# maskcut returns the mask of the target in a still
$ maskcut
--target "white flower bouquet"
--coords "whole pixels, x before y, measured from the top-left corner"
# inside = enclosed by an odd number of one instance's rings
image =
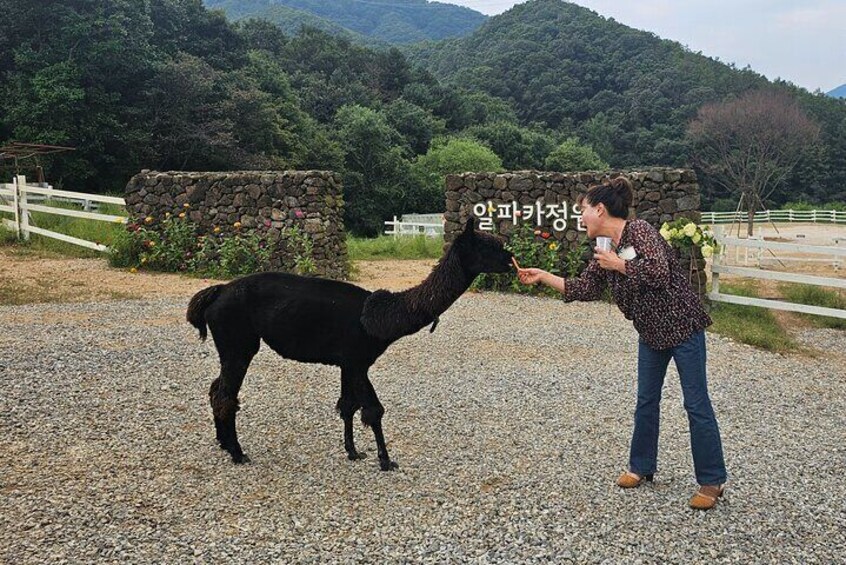
[[[694,247],[699,247],[703,257],[707,258],[712,256],[717,249],[717,244],[713,235],[707,226],[699,225],[687,218],[680,218],[671,222],[663,224],[660,230],[662,237],[672,246],[681,249],[689,250]]]

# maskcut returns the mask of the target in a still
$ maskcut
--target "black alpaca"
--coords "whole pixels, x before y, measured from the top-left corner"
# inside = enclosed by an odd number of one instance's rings
[[[507,272],[511,267],[511,255],[495,237],[475,231],[471,220],[423,283],[406,291],[394,293],[383,290],[372,292],[348,283],[279,273],[260,273],[202,290],[190,300],[186,319],[199,330],[201,339],[205,339],[207,326],[211,331],[221,364],[220,376],[212,382],[209,393],[218,441],[237,464],[249,460],[238,443],[235,425],[239,390],[250,362],[259,349],[261,340],[282,357],[303,362],[337,366],[341,368],[341,394],[336,406],[344,423],[344,444],[350,461],[361,458],[354,445],[352,422],[354,414],[360,407],[362,422],[373,429],[382,471],[397,468],[387,453],[381,422],[384,410],[368,377],[368,370],[392,343],[431,324],[433,332],[439,315],[448,309],[467,289],[478,274],[485,272]]]

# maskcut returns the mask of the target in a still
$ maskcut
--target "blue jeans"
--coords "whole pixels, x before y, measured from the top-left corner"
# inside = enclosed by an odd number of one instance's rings
[[[674,359],[679,373],[684,400],[684,407],[687,412],[696,480],[701,485],[719,485],[726,481],[726,472],[719,429],[708,394],[706,378],[706,352],[704,331],[700,331],[678,346],[662,350],[653,349],[641,340],[639,344],[638,371],[638,394],[630,456],[630,470],[642,476],[656,472],[659,429],[659,408],[664,380],[670,359]]]

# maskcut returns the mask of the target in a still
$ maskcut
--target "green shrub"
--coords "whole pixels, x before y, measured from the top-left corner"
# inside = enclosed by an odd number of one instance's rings
[[[219,278],[230,278],[267,270],[270,264],[271,247],[265,239],[253,230],[239,231],[232,234],[202,237],[195,254],[190,258],[186,266],[187,270]]]
[[[698,225],[690,219],[683,217],[670,222],[665,222],[660,229],[660,233],[665,240],[673,247],[689,252],[694,247],[699,247],[703,257],[711,257],[715,251],[718,251],[716,240],[709,227],[704,225]]]
[[[118,268],[128,268],[137,267],[140,263],[140,258],[145,249],[143,244],[144,240],[137,233],[138,224],[129,224],[126,229],[120,231],[115,237],[109,250],[108,259],[110,266]]]
[[[235,232],[225,233],[216,227],[212,234],[199,235],[196,227],[183,213],[175,216],[168,214],[158,224],[154,218],[148,217],[141,223],[131,223],[115,240],[110,253],[110,265],[119,267],[170,272],[189,272],[217,278],[231,278],[269,269],[273,248],[280,243],[287,245],[294,258],[293,272],[304,275],[315,273],[316,267],[312,254],[313,243],[310,237],[295,226],[282,231],[279,239],[271,239],[253,229],[241,229],[240,223],[235,223]]]
[[[290,253],[294,256],[294,272],[301,275],[308,275],[316,272],[316,265],[313,256],[313,240],[296,226],[291,227],[282,231],[282,239],[285,241]]]
[[[593,253],[590,247],[588,239],[585,237],[579,240],[578,245],[565,253],[564,261],[566,277],[571,278],[579,276],[584,269],[588,261],[592,256]]]

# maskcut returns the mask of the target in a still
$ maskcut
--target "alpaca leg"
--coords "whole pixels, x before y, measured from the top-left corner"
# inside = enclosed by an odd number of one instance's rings
[[[251,359],[243,360],[227,361],[222,363],[218,386],[215,391],[210,391],[210,398],[216,426],[218,438],[223,449],[229,452],[233,462],[238,463],[249,462],[249,458],[244,454],[237,438],[236,423],[236,414],[239,409],[238,394]]]
[[[222,448],[228,452],[235,463],[241,463],[249,460],[243,452],[237,438],[236,425],[236,413],[239,408],[238,395],[250,362],[260,348],[260,337],[253,332],[248,320],[240,316],[238,312],[228,309],[219,311],[212,309],[206,316],[219,357],[221,366],[219,378],[212,383],[209,393],[215,424],[217,438]]]
[[[221,420],[215,415],[213,409],[213,415],[216,433],[216,440],[218,441],[220,449],[225,449],[223,434],[223,429]],[[209,391],[209,398],[212,406],[214,409],[214,402],[217,395],[220,383],[220,379],[218,376],[211,384]]]
[[[380,463],[380,467],[384,472],[398,468],[398,464],[390,460],[387,450],[381,423],[385,410],[379,401],[375,391],[366,374],[360,385],[362,392],[362,422],[373,429],[374,435],[377,445],[378,455]]]
[[[355,413],[361,406],[356,397],[353,383],[352,372],[342,368],[341,394],[336,407],[344,423],[344,444],[349,460],[356,460],[364,458],[365,454],[356,450],[353,434],[353,418]]]
[[[364,452],[357,451],[354,441],[353,430],[353,420],[354,410],[345,409],[344,407],[339,407],[344,424],[344,445],[349,461],[363,459],[367,456]],[[343,401],[339,400],[339,404]]]

